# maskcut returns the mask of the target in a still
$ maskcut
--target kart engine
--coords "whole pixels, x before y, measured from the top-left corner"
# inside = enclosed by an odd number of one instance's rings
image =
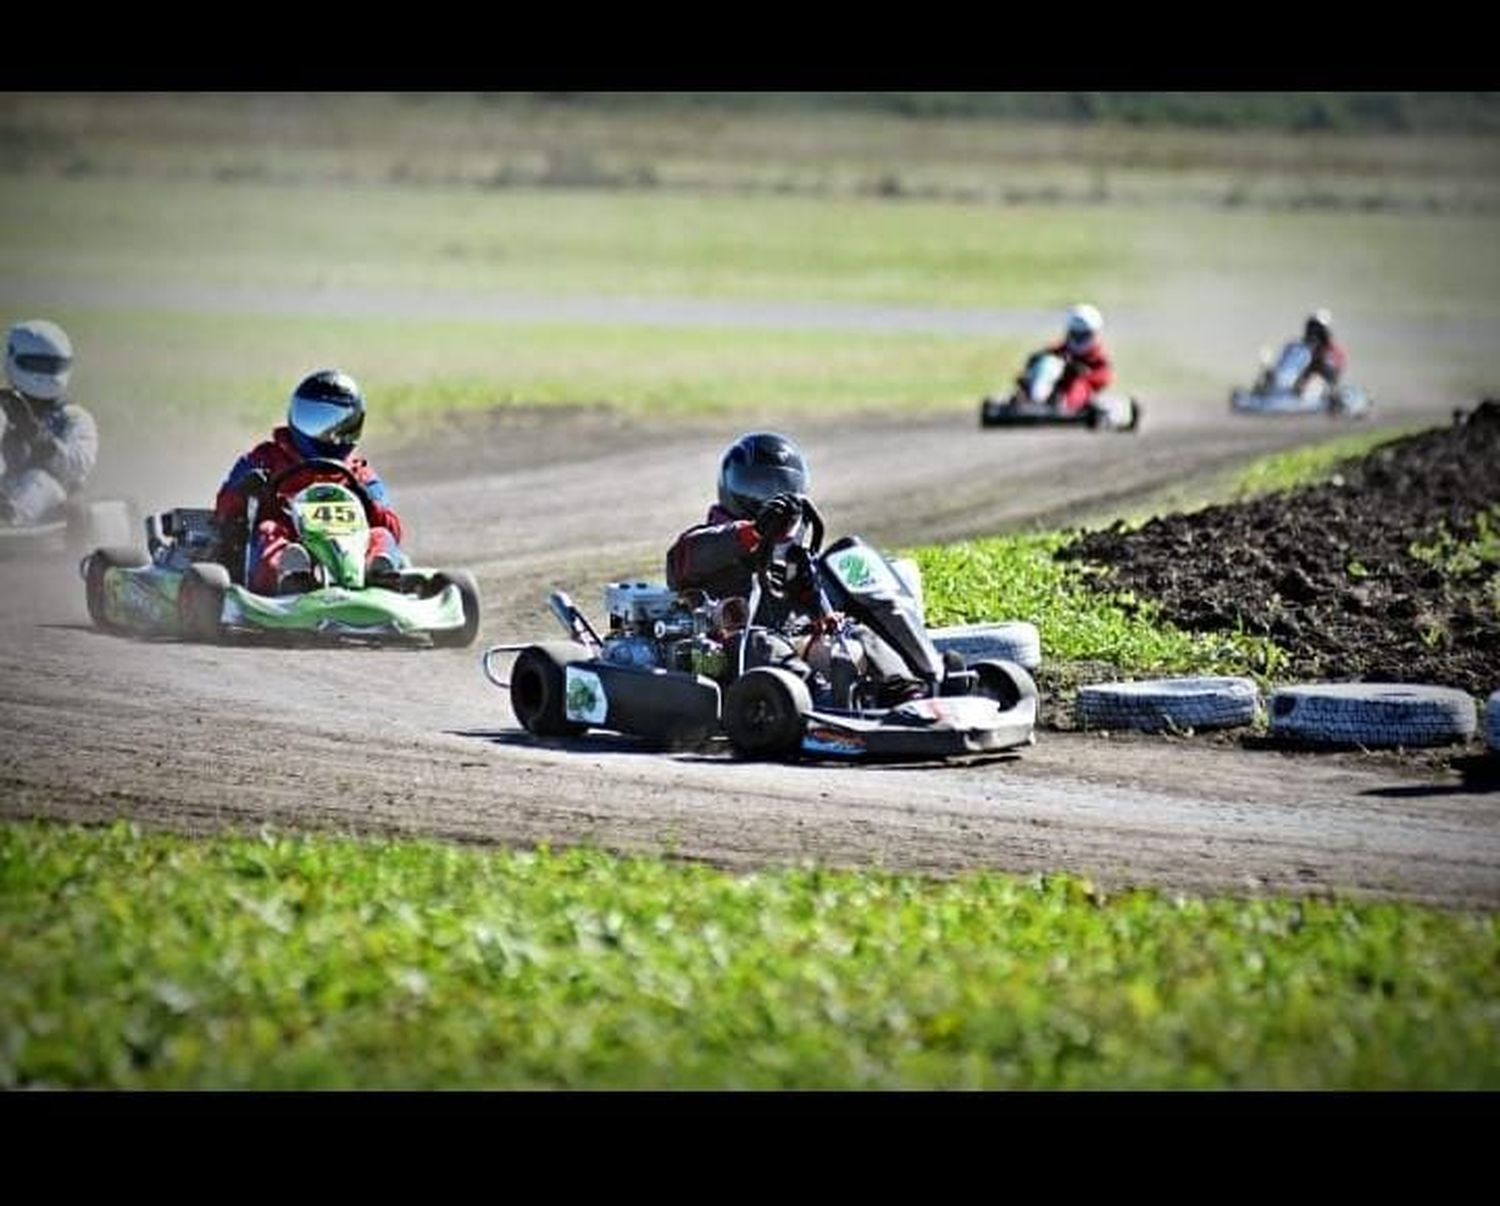
[[[714,601],[695,591],[679,593],[659,583],[622,582],[608,584],[604,595],[609,622],[608,632],[603,636],[603,659],[617,664],[661,668],[721,678],[727,668],[725,642],[746,623],[744,600]]]

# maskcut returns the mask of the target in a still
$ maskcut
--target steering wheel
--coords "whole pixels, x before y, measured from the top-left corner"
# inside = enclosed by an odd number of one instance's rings
[[[759,581],[762,593],[771,599],[780,600],[786,596],[785,580],[786,557],[777,558],[776,550],[784,542],[766,540],[758,547],[751,570]],[[809,529],[807,542],[799,546],[810,556],[820,551],[824,539],[825,525],[820,513],[809,497],[798,495],[802,517]],[[772,573],[773,568],[779,572]]]
[[[374,527],[376,518],[375,504],[366,487],[351,468],[343,462],[329,458],[311,458],[285,468],[267,479],[259,488],[258,497],[262,506],[269,500],[272,504],[284,507],[286,502],[278,497],[277,490],[286,481],[300,474],[334,474],[342,479],[341,483],[351,489],[362,504],[368,522]]]

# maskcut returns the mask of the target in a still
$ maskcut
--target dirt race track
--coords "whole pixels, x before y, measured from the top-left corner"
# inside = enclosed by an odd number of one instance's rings
[[[948,767],[763,766],[711,754],[662,754],[601,734],[568,746],[536,744],[516,727],[504,697],[480,677],[482,643],[558,635],[542,600],[550,586],[563,586],[595,617],[603,581],[626,574],[659,576],[664,547],[707,508],[720,449],[739,429],[733,422],[654,428],[583,410],[477,420],[443,445],[377,458],[410,531],[409,549],[422,564],[470,565],[487,595],[480,645],[466,651],[219,649],[121,639],[88,629],[81,583],[71,562],[0,564],[0,814],[104,821],[122,816],[190,831],[275,824],[519,844],[589,842],[620,851],[665,852],[739,868],[804,860],[938,872],[974,867],[1084,873],[1109,886],[1147,884],[1191,891],[1340,891],[1487,907],[1500,904],[1500,793],[1466,789],[1456,773],[1391,758],[1276,753],[1220,742],[1045,733],[1019,756]],[[885,547],[982,534],[1035,518],[1051,522],[1330,431],[1327,421],[1230,419],[1221,403],[1192,409],[1156,403],[1138,437],[1070,431],[980,432],[972,408],[908,422],[883,417],[851,430],[824,422],[794,425],[814,465],[814,490],[834,534],[855,530]],[[112,470],[146,506],[205,504],[236,449],[229,444],[178,462],[170,451]],[[1445,420],[1448,406],[1385,407],[1378,421]]]

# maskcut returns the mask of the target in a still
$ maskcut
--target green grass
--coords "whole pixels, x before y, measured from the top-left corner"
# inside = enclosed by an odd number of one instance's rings
[[[893,203],[845,197],[647,195],[582,189],[478,193],[467,189],[179,180],[88,178],[56,180],[27,176],[0,180],[0,275],[254,287],[506,291],[521,293],[915,302],[957,305],[1062,305],[1135,268],[1132,242],[1078,211],[1028,207],[992,209],[931,202]]]
[[[825,413],[879,408],[917,411],[973,404],[1009,377],[1024,354],[1024,340],[916,334],[879,336],[831,331],[669,328],[631,325],[355,318],[308,320],[287,317],[71,309],[49,311],[89,353],[73,374],[75,391],[108,427],[122,428],[145,418],[168,416],[260,428],[282,411],[294,383],[314,368],[338,365],[355,374],[370,400],[369,435],[387,439],[418,431],[447,413],[521,404],[605,404],[624,413],[659,416]]]
[[[1160,618],[1157,606],[1126,593],[1100,590],[1095,581],[1097,571],[1080,563],[1055,560],[1054,554],[1073,538],[1066,532],[1007,535],[949,545],[922,547],[911,552],[921,569],[927,620],[933,627],[1005,618],[1036,623],[1047,660],[1106,662],[1127,673],[1249,674],[1268,681],[1285,662],[1286,654],[1273,641],[1243,633],[1201,634],[1186,633]]]
[[[1474,397],[1490,386],[1489,333],[1500,327],[1500,216],[1456,213],[1336,213],[1112,204],[991,205],[853,196],[614,191],[592,188],[478,190],[448,185],[295,181],[0,173],[0,299],[11,314],[45,314],[67,324],[78,349],[77,394],[91,405],[128,407],[134,423],[164,407],[256,424],[307,369],[334,362],[363,381],[375,402],[374,432],[386,398],[397,415],[525,401],[605,402],[634,412],[672,414],[969,404],[1012,374],[1026,350],[1053,336],[1063,306],[1088,296],[1121,321],[1113,345],[1121,387],[1146,397],[1218,398],[1253,367],[1256,346],[1289,333],[1312,296],[1334,307],[1349,338],[1355,376],[1378,397],[1424,392]],[[1008,308],[1036,314],[1035,326],[986,336],[645,326],[634,322],[444,320],[440,313],[468,295],[706,299]],[[327,293],[369,300],[372,317],[329,317]],[[71,291],[68,305],[51,301],[53,287]]]
[[[1269,493],[1288,490],[1329,480],[1343,462],[1364,457],[1377,448],[1412,435],[1424,428],[1413,426],[1362,431],[1315,444],[1261,457],[1234,473],[1228,483],[1225,501],[1234,502]]]
[[[1124,673],[1249,674],[1267,683],[1286,662],[1286,652],[1269,639],[1244,633],[1204,634],[1184,632],[1161,618],[1157,606],[1130,593],[1099,589],[1097,569],[1085,563],[1055,560],[1055,554],[1074,539],[1072,532],[1015,533],[949,545],[926,546],[909,551],[921,567],[928,622],[936,626],[1005,618],[1022,619],[1037,624],[1048,660],[1110,663]],[[1187,487],[1175,486],[1132,510],[1126,522],[1138,525],[1167,510],[1188,510],[1212,504],[1229,503],[1326,480],[1343,464],[1421,428],[1363,430],[1317,444],[1263,456],[1233,471]],[[1413,553],[1427,555],[1430,562],[1468,571],[1494,555],[1493,529],[1482,525],[1478,539],[1460,546],[1451,540]]]
[[[1134,891],[1109,896],[1079,878],[968,874],[949,880],[799,868],[733,876],[701,866],[583,851],[483,852],[431,843],[278,836],[205,840],[19,821],[0,826],[0,1073],[5,1085],[168,1088],[445,1087],[702,1088],[1500,1088],[1500,922],[1407,904],[1197,898]]]

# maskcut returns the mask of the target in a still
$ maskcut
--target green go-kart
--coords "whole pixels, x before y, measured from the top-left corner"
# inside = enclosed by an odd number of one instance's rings
[[[329,459],[313,459],[271,476],[260,473],[250,481],[245,519],[228,531],[215,522],[213,510],[180,507],[146,519],[147,555],[128,547],[100,547],[85,557],[80,565],[90,618],[99,630],[122,634],[214,642],[226,638],[261,637],[403,642],[465,648],[477,637],[480,613],[478,585],[469,571],[409,568],[370,581],[365,571],[373,503],[363,484],[344,463]],[[302,593],[268,596],[247,589],[253,554],[250,537],[259,516],[281,508],[313,562],[314,587]],[[277,489],[292,476],[315,474],[319,478],[284,500]]]

